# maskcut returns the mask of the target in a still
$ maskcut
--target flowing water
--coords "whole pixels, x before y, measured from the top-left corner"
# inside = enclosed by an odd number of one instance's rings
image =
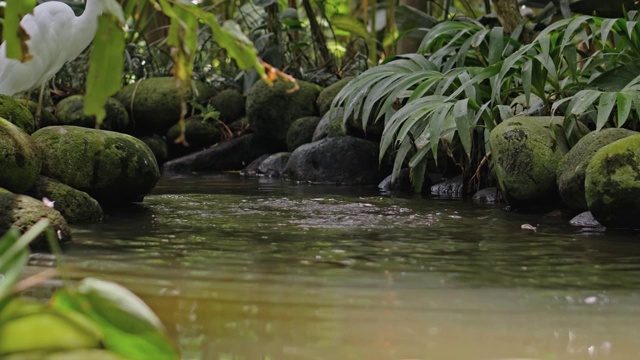
[[[108,216],[102,224],[74,228],[74,244],[66,249],[66,261],[76,276],[93,276],[118,281],[136,292],[158,313],[186,359],[545,359],[640,359],[640,252],[638,235],[573,228],[560,216],[507,213],[499,207],[479,206],[462,201],[385,196],[372,189],[299,185],[273,180],[211,175],[163,179],[144,203]],[[536,227],[536,231],[520,228],[524,223]]]

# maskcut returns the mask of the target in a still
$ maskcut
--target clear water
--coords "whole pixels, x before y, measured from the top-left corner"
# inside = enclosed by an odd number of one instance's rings
[[[244,179],[228,175],[164,178],[143,204],[109,215],[102,224],[74,228],[75,243],[65,251],[73,276],[93,276],[119,281],[141,296],[162,318],[185,359],[640,359],[640,247],[638,234],[603,232],[572,227],[560,216],[507,213],[499,207],[477,206],[470,202],[384,196],[372,189],[299,185],[268,179]],[[521,229],[522,224],[535,225],[536,231]]]

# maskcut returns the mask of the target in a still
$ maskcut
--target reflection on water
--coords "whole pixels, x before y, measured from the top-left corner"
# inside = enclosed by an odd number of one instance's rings
[[[67,261],[77,276],[93,275],[119,281],[141,295],[160,315],[187,359],[631,359],[640,358],[640,255],[635,234],[594,232],[570,227],[566,220],[553,216],[507,213],[496,207],[478,207],[465,202],[382,196],[373,189],[297,185],[266,179],[244,179],[228,176],[203,176],[164,179],[145,203],[108,216],[104,223],[75,229],[75,243],[67,249]],[[523,223],[536,225],[537,232],[521,230]]]

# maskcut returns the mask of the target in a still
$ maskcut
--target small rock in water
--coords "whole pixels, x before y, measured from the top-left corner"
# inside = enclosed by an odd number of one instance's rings
[[[521,227],[522,230],[527,230],[535,232],[537,231],[537,227],[534,226],[529,224],[522,224]]]

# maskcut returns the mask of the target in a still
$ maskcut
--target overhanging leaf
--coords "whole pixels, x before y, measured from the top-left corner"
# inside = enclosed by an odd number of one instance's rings
[[[609,120],[610,115],[616,103],[616,93],[612,92],[604,92],[600,97],[596,121],[596,131],[600,131],[607,123]]]

